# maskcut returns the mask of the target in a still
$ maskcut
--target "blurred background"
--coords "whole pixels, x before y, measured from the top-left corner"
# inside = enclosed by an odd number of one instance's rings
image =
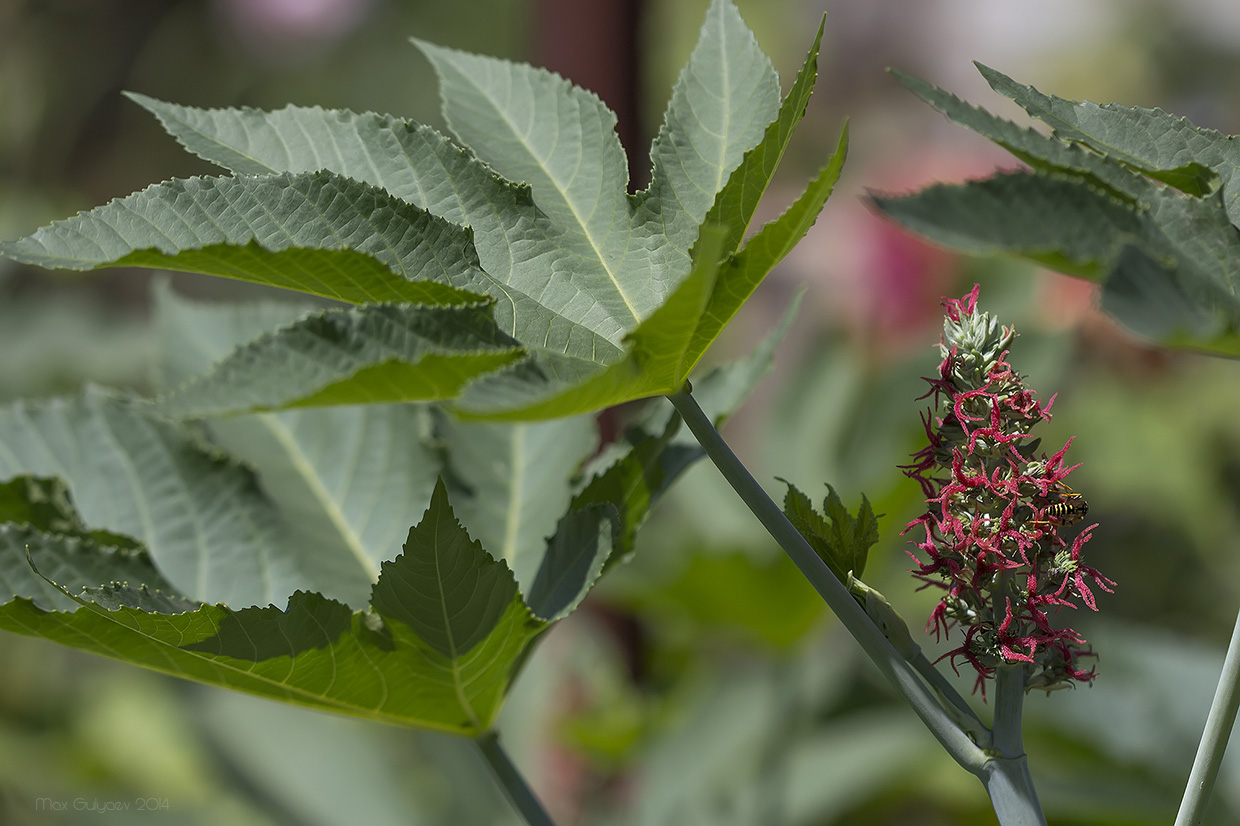
[[[763,484],[782,497],[777,474],[819,499],[830,481],[853,508],[863,491],[884,516],[866,576],[919,629],[937,595],[913,590],[900,530],[922,507],[918,488],[895,468],[920,446],[921,377],[936,369],[941,298],[982,283],[981,305],[1021,332],[1011,361],[1043,399],[1060,394],[1041,435],[1049,452],[1074,435],[1072,482],[1100,524],[1087,548],[1090,563],[1120,583],[1099,607],[1067,618],[1100,652],[1095,685],[1028,699],[1026,742],[1042,801],[1052,824],[1164,824],[1173,820],[1240,597],[1240,373],[1234,363],[1148,348],[1099,315],[1090,285],[1006,260],[965,260],[918,242],[867,211],[866,189],[901,192],[1016,166],[1007,154],[937,116],[883,71],[891,65],[1022,122],[1015,107],[991,93],[971,64],[974,59],[1057,96],[1162,108],[1231,134],[1240,129],[1240,5],[1220,0],[921,0],[736,0],[787,87],[824,12],[828,13],[817,94],[758,220],[776,216],[833,149],[844,116],[851,118],[852,151],[841,183],[812,233],[766,283],[716,351],[739,357],[769,330],[798,289],[808,292],[773,373],[724,433]],[[825,612],[820,601],[705,462],[682,481],[643,531],[635,560],[605,580],[575,615],[552,630],[522,675],[502,721],[509,746],[560,824],[993,824],[982,786],[952,763]],[[440,125],[434,76],[407,36],[549,67],[596,91],[618,111],[635,187],[645,183],[648,145],[704,14],[707,0],[466,0],[451,4],[426,0],[0,0],[0,236],[8,240],[161,179],[218,172],[185,152],[120,91],[128,89],[187,105],[277,108],[287,103],[388,112]],[[24,637],[0,634],[0,824],[515,824],[467,743],[319,714],[173,680]],[[150,368],[149,271],[110,270],[88,276],[30,270],[0,260],[0,400],[70,392],[87,382],[146,388]],[[1240,762],[1232,750],[1209,823],[1240,821]],[[259,292],[248,285],[176,276],[181,293],[241,301]],[[98,812],[108,801],[142,799],[151,812]],[[38,798],[83,802],[81,810],[39,811]]]

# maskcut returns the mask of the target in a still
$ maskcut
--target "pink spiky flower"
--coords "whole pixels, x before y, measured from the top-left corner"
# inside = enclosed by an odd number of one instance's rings
[[[929,443],[903,471],[921,484],[929,509],[905,528],[905,533],[918,528],[913,576],[946,592],[927,623],[940,639],[958,627],[964,630],[963,643],[945,655],[955,668],[961,659],[974,667],[980,690],[1000,665],[1026,665],[1026,689],[1051,690],[1094,679],[1095,669],[1079,666],[1080,659],[1095,656],[1082,637],[1070,628],[1055,629],[1049,613],[1083,604],[1097,611],[1091,584],[1111,593],[1115,583],[1081,561],[1081,551],[1096,525],[1087,526],[1069,543],[1058,532],[1071,516],[1083,515],[1087,507],[1062,481],[1079,465],[1065,467],[1064,458],[1072,439],[1051,457],[1035,455],[1039,443],[1029,435],[1034,424],[1049,419],[1054,397],[1043,407],[1006,360],[1016,333],[977,309],[978,286],[960,299],[943,299],[946,312],[938,376],[927,380],[936,410],[922,416]]]

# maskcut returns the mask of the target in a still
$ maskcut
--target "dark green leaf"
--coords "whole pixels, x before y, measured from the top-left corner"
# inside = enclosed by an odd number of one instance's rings
[[[0,602],[0,628],[45,638],[178,676],[307,706],[398,724],[476,735],[492,726],[515,663],[544,625],[531,617],[505,565],[492,559],[458,527],[441,487],[421,525],[411,531],[406,553],[386,565],[374,591],[374,611],[357,612],[317,594],[295,593],[284,610],[273,607],[235,610],[187,601],[150,571],[148,584],[115,584],[71,594],[78,607],[73,612],[46,610],[24,596]],[[82,571],[77,554],[110,555],[99,547],[69,548],[50,537],[38,553],[64,555],[63,571]]]
[[[869,550],[879,539],[876,516],[864,494],[856,517],[852,516],[845,507],[832,486],[828,484],[828,493],[824,500],[822,514],[815,510],[810,500],[791,483],[785,482],[788,488],[785,496],[784,513],[842,583],[849,584],[851,576],[859,578],[863,575]]]
[[[547,549],[526,600],[534,615],[549,622],[559,620],[575,610],[601,574],[614,549],[613,543],[618,521],[615,504],[605,503],[570,511],[559,524],[556,531],[547,544]]]
[[[452,512],[444,485],[440,482],[433,493],[429,507],[421,522],[410,531],[403,556],[392,562],[385,562],[372,594],[372,605],[382,615],[403,621],[444,656],[455,659],[464,655],[491,632],[517,596],[516,582],[505,564],[492,558],[478,542],[471,540]]]

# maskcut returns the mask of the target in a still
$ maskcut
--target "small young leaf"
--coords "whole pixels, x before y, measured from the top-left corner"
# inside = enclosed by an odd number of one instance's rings
[[[863,574],[869,550],[879,539],[876,516],[864,494],[856,517],[852,516],[844,506],[832,486],[828,484],[828,493],[824,500],[822,513],[817,512],[808,498],[791,483],[784,480],[788,488],[785,497],[784,508],[785,514],[842,583],[846,584]]]

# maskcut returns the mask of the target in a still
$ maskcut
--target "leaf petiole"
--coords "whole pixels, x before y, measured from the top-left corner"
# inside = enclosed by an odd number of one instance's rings
[[[538,800],[499,742],[498,735],[493,729],[473,739],[507,798],[520,813],[529,826],[555,826],[554,822]]]
[[[797,566],[870,657],[883,675],[908,703],[956,761],[973,773],[979,773],[986,756],[982,749],[965,733],[922,680],[913,666],[905,660],[753,477],[731,450],[692,396],[687,385],[685,389],[668,397],[711,460],[744,502]]]

